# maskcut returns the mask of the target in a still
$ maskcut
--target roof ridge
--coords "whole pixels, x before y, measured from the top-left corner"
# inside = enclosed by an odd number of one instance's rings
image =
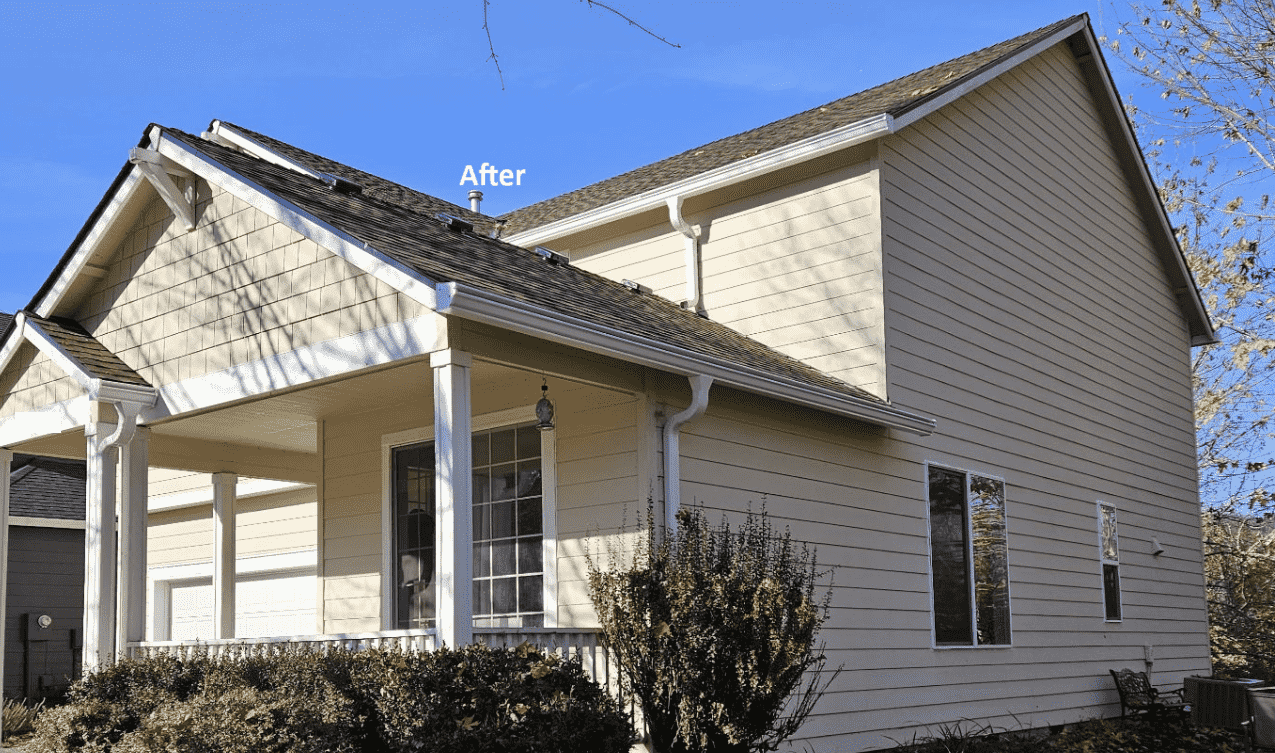
[[[881,114],[898,115],[920,106],[1035,42],[1088,17],[1088,13],[1082,13],[831,101],[732,135],[726,136],[568,192],[501,215],[497,218],[506,221],[506,233],[516,234],[726,165]],[[909,88],[911,83],[928,84]],[[947,72],[935,81],[936,74]]]
[[[417,190],[405,185],[365,171],[223,119],[213,120],[239,131],[280,154],[317,172],[331,174],[360,184],[366,193],[370,192],[387,203],[402,207],[419,214],[431,215],[442,212],[454,215],[477,225],[494,226],[497,218],[473,211],[469,208]],[[419,203],[443,205],[421,209],[406,201],[398,200],[388,194],[400,192]],[[246,155],[259,159],[254,155]]]

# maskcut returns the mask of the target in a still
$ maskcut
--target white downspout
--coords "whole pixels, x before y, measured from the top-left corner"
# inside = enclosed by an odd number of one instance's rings
[[[681,212],[684,196],[679,194],[667,200],[670,224],[685,236],[685,250],[684,255],[686,270],[686,300],[682,305],[688,310],[698,313],[702,307],[702,292],[700,282],[700,247],[699,243],[700,227],[688,224],[683,217]]]
[[[689,379],[692,392],[692,401],[689,407],[669,418],[664,427],[663,442],[665,509],[664,524],[668,532],[676,532],[677,522],[676,518],[680,505],[680,430],[683,425],[702,416],[707,408],[713,377],[704,375],[691,375]]]

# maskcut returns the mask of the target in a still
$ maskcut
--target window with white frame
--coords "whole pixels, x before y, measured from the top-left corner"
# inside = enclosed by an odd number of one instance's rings
[[[535,413],[529,408],[475,417],[472,439],[472,526],[473,561],[472,608],[475,627],[552,627],[556,606],[556,543],[554,539],[553,433],[536,430],[534,421],[524,421]],[[434,445],[428,429],[385,437],[383,441],[388,467],[388,501],[383,529],[394,545],[387,558],[387,626],[394,628],[434,627],[436,618]]]
[[[1011,644],[1010,610],[1005,503],[1005,485],[1003,480],[930,464],[927,476],[935,645],[941,647],[958,646],[1000,646]]]
[[[1122,608],[1119,567],[1119,551],[1116,509],[1114,505],[1098,502],[1099,520],[1099,545],[1102,575],[1105,616],[1106,621],[1122,621]]]

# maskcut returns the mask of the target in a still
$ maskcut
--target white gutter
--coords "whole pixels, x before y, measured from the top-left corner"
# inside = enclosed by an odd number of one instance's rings
[[[713,377],[701,374],[689,376],[692,393],[692,401],[689,407],[669,418],[664,427],[663,438],[665,509],[664,524],[668,536],[677,531],[677,516],[680,506],[680,430],[683,425],[702,416],[707,409]]]
[[[702,288],[700,282],[700,226],[692,226],[683,218],[681,209],[685,196],[680,195],[667,199],[670,224],[685,237],[685,245],[684,260],[686,268],[686,299],[682,306],[693,312],[699,312],[702,307]]]
[[[877,139],[896,130],[892,116],[880,114],[694,176],[505,238],[509,243],[529,247],[660,207],[672,199],[688,197],[737,183],[836,151]]]
[[[907,411],[889,404],[791,380],[721,358],[631,334],[606,326],[582,320],[455,282],[448,282],[437,286],[438,306],[436,312],[494,325],[502,328],[684,376],[705,375],[722,385],[874,424],[925,436],[932,434],[937,424],[934,419]]]

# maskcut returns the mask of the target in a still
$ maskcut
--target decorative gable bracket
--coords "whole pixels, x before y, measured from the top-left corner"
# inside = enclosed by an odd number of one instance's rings
[[[137,167],[148,180],[176,217],[184,222],[187,232],[195,229],[194,204],[194,174],[167,157],[154,150],[133,147],[130,151],[129,162]],[[183,181],[185,190],[179,189],[172,179],[174,175]]]

